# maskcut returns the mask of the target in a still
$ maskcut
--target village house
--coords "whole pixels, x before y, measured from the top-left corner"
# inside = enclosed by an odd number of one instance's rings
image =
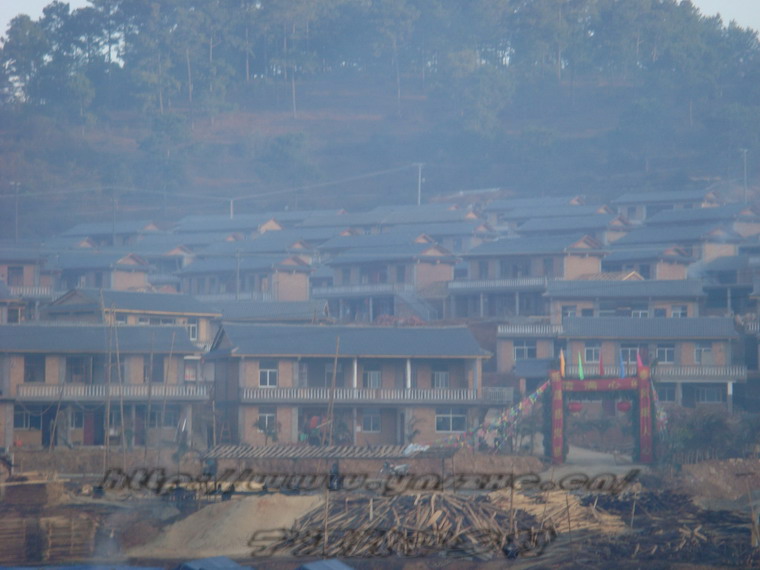
[[[45,323],[0,326],[0,441],[6,450],[14,446],[35,447],[94,445],[154,446],[165,439],[176,444],[178,432],[182,432],[188,444],[207,445],[206,432],[202,425],[209,394],[203,381],[200,359],[201,350],[191,342],[184,327],[98,326],[94,325]]]
[[[49,256],[43,268],[43,276],[48,276],[53,292],[62,292],[81,287],[103,288],[130,291],[142,291],[151,289],[147,274],[151,271],[151,266],[144,258],[132,253],[80,250],[82,251],[67,251]]]
[[[333,443],[366,445],[418,443],[431,443],[460,433],[482,421],[489,407],[502,407],[511,404],[511,389],[485,388],[482,384],[482,361],[490,355],[481,349],[466,327],[431,328],[419,327],[274,325],[224,323],[208,357],[215,365],[215,406],[222,424],[216,432],[227,435],[228,442],[261,445],[274,440],[283,443],[307,442],[319,445],[326,434],[328,411],[333,404]]]
[[[427,320],[438,318],[442,310],[442,299],[438,300],[434,295],[440,295],[439,289],[445,293],[445,283],[453,279],[453,270],[456,259],[448,250],[423,237],[408,244],[389,247],[351,249],[337,255],[326,263],[333,271],[332,285],[312,288],[311,297],[328,301],[330,314],[342,321],[373,322],[379,316],[397,317],[414,316]]]
[[[688,254],[685,249],[675,246],[631,246],[627,248],[616,249],[612,247],[602,260],[602,268],[604,272],[624,272],[635,271],[645,279],[664,280],[678,280],[687,278],[689,265],[697,260]]]
[[[89,239],[96,247],[111,246],[109,247],[126,246],[136,243],[142,235],[161,231],[159,226],[152,221],[112,221],[110,222],[96,222],[79,224],[61,233],[62,238]]]
[[[615,214],[594,214],[586,216],[549,217],[540,217],[532,218],[521,224],[516,231],[520,236],[541,236],[582,233],[595,239],[603,245],[609,245],[624,236],[632,227],[623,216]]]
[[[182,326],[187,330],[189,340],[201,346],[209,346],[216,333],[216,322],[221,318],[221,312],[187,295],[159,293],[128,292],[104,289],[75,289],[61,296],[45,307],[42,312],[42,319],[54,321],[83,322],[95,324],[115,325]]]
[[[575,279],[582,275],[600,272],[600,262],[604,253],[598,241],[586,235],[560,236],[509,238],[484,243],[462,256],[468,264],[468,278],[451,281],[448,285],[447,314],[450,318],[474,318],[547,315],[548,306],[543,295],[550,279]]]
[[[650,218],[663,211],[708,208],[720,205],[720,200],[716,192],[708,190],[695,190],[691,191],[672,191],[638,192],[627,193],[611,201],[611,205],[618,209],[618,213],[624,216],[631,222],[641,222]]]

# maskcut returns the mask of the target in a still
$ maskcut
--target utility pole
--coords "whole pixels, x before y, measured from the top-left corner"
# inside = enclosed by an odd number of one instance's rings
[[[229,219],[234,219],[234,199],[229,199]]]
[[[748,201],[748,189],[747,166],[747,155],[748,149],[746,148],[739,149],[742,154],[743,158],[743,176],[744,198],[745,205]]]
[[[423,163],[414,163],[417,167],[418,171],[417,184],[417,206],[421,205],[422,181],[422,173]]]

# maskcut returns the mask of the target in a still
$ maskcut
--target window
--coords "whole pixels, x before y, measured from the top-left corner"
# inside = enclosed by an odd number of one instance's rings
[[[184,380],[187,382],[193,382],[197,381],[198,377],[198,369],[200,360],[196,358],[185,358],[184,363]]]
[[[399,283],[405,283],[406,281],[406,266],[402,265],[398,265],[397,267],[396,265],[396,282]]]
[[[22,319],[22,314],[23,308],[9,307],[7,310],[7,324],[13,324],[20,323]]]
[[[121,325],[125,325],[128,323],[128,319],[126,314],[124,313],[116,313],[115,316],[115,320],[116,324]]]
[[[82,429],[84,426],[84,413],[79,410],[71,411],[70,427],[74,429]]]
[[[641,264],[639,267],[638,271],[641,276],[645,279],[649,279],[651,276],[651,266],[648,264]]]
[[[346,267],[341,269],[341,283],[344,284],[348,284],[350,281],[351,276],[351,272],[350,268]]]
[[[624,344],[621,347],[621,356],[624,362],[628,364],[632,363],[636,363],[637,359],[638,349],[638,345]]]
[[[382,384],[382,375],[380,369],[372,368],[365,368],[363,371],[363,387],[369,389],[379,389]]]
[[[695,400],[699,403],[720,403],[725,401],[725,397],[726,389],[722,387],[712,386],[698,386],[695,391]]]
[[[328,387],[332,386],[333,370],[333,362],[331,361],[325,364],[324,382],[323,386]],[[338,362],[337,369],[335,374],[335,378],[336,386],[343,386],[343,368],[342,363]]]
[[[562,305],[561,309],[562,317],[562,318],[569,317],[575,317],[576,315],[576,306],[574,305]]]
[[[14,429],[41,430],[41,415],[35,414],[22,410],[14,410]]]
[[[502,259],[499,262],[499,276],[502,278],[507,278],[511,276],[511,265],[508,260]]]
[[[600,359],[601,347],[601,342],[587,342],[585,345],[585,351],[584,360],[588,363],[598,363]]]
[[[659,384],[656,388],[659,401],[664,402],[676,402],[676,387],[672,384]]]
[[[23,286],[23,267],[19,266],[9,266],[7,272],[7,286]]]
[[[26,355],[24,358],[24,383],[40,383],[45,382],[45,355]]]
[[[138,316],[137,323],[139,325],[148,325],[150,324],[150,320],[149,318],[144,316],[140,316],[139,318]]]
[[[433,367],[432,376],[432,387],[436,389],[442,389],[450,387],[450,375],[448,370],[446,367],[439,365]]]
[[[649,316],[649,312],[650,311],[646,310],[635,309],[631,311],[631,317],[634,318],[648,318]]]
[[[487,279],[488,277],[488,262],[486,261],[479,261],[478,264],[478,275],[480,279]]]
[[[381,432],[381,419],[380,410],[377,408],[366,408],[362,410],[362,429],[364,432],[377,433]]]
[[[662,345],[658,345],[656,349],[656,358],[659,364],[673,364],[675,361],[675,345],[671,344],[664,344]]]
[[[278,364],[276,360],[267,359],[265,360],[261,360],[259,366],[259,387],[276,387],[278,382]]]
[[[673,305],[671,311],[671,318],[687,318],[688,314],[688,309],[687,305]]]
[[[436,432],[463,432],[466,428],[466,412],[464,408],[451,407],[453,408],[436,408]]]
[[[186,328],[188,332],[188,335],[191,341],[198,341],[198,318],[191,318],[187,320]]]
[[[654,317],[657,318],[665,318],[666,316],[666,310],[663,308],[655,308],[654,311]]]
[[[66,383],[84,383],[88,384],[92,383],[92,358],[80,356],[77,357],[71,356],[66,358]]]
[[[712,346],[710,342],[697,342],[695,348],[695,356],[694,360],[696,364],[706,365],[710,365],[713,363],[712,358]]]
[[[145,382],[164,383],[164,359],[163,355],[155,355],[144,356],[143,363],[143,370],[144,378]]]
[[[276,433],[277,429],[276,418],[276,408],[273,406],[260,406],[258,418],[256,425],[260,432],[271,434]]]
[[[514,340],[514,360],[516,361],[520,360],[533,359],[537,358],[536,341],[534,340]]]
[[[165,411],[161,409],[151,410],[149,421],[149,427],[161,427],[162,423],[161,420],[163,414],[163,427],[168,427],[177,428],[179,425],[179,413],[177,409],[167,408]]]
[[[543,258],[543,272],[545,277],[554,277],[554,263],[553,258]]]
[[[582,309],[581,312],[581,316],[584,317],[593,317],[594,315],[594,310],[592,309]]]

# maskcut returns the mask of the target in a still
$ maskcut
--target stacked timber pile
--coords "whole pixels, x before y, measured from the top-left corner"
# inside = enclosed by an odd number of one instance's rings
[[[451,494],[426,493],[422,494],[408,494],[390,497],[359,497],[342,494],[331,495],[328,506],[315,509],[296,521],[286,536],[272,546],[271,552],[286,551],[295,556],[308,556],[317,555],[353,557],[414,556],[444,555],[486,560],[493,557],[538,555],[556,536],[556,531],[548,518],[542,526],[534,516],[518,509],[505,509],[495,504],[487,496],[464,497]]]
[[[73,515],[67,516],[53,516],[40,519],[40,525],[43,535],[43,560],[51,562],[66,560],[80,560],[88,558],[93,554],[95,536],[97,525],[93,519],[84,515]]]
[[[636,564],[668,563],[691,563],[710,566],[746,568],[760,565],[760,550],[752,546],[750,516],[726,511],[705,511],[696,506],[688,496],[669,491],[622,496],[601,495],[584,497],[580,502],[588,507],[596,503],[596,509],[623,518],[631,532],[615,536],[596,533],[592,535],[580,533],[576,540],[556,541],[542,558],[542,562],[561,568],[570,561],[576,566],[605,567],[614,562],[629,561]]]
[[[27,538],[30,533],[27,523],[35,522],[21,517],[12,517],[2,516],[0,519],[0,564],[17,564],[27,560]]]
[[[588,530],[606,534],[619,534],[628,530],[625,522],[617,515],[605,512],[596,507],[596,501],[592,500],[590,504],[584,504],[578,496],[561,490],[554,490],[531,495],[509,490],[501,490],[492,493],[491,497],[495,504],[507,509],[512,508],[519,509],[533,515],[541,524],[548,523],[560,533]]]

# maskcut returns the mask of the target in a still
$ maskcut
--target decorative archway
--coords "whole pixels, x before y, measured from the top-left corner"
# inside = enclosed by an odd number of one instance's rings
[[[565,419],[566,409],[565,394],[580,393],[628,391],[633,393],[635,405],[633,410],[639,412],[634,416],[638,419],[637,442],[634,448],[634,461],[640,463],[652,463],[654,459],[653,434],[653,413],[651,393],[650,371],[649,367],[640,367],[636,377],[620,378],[603,378],[583,380],[562,378],[559,371],[550,371],[550,389],[546,396],[551,399],[550,411],[550,423],[544,433],[550,433],[551,441],[550,455],[553,464],[562,464],[565,459]]]

